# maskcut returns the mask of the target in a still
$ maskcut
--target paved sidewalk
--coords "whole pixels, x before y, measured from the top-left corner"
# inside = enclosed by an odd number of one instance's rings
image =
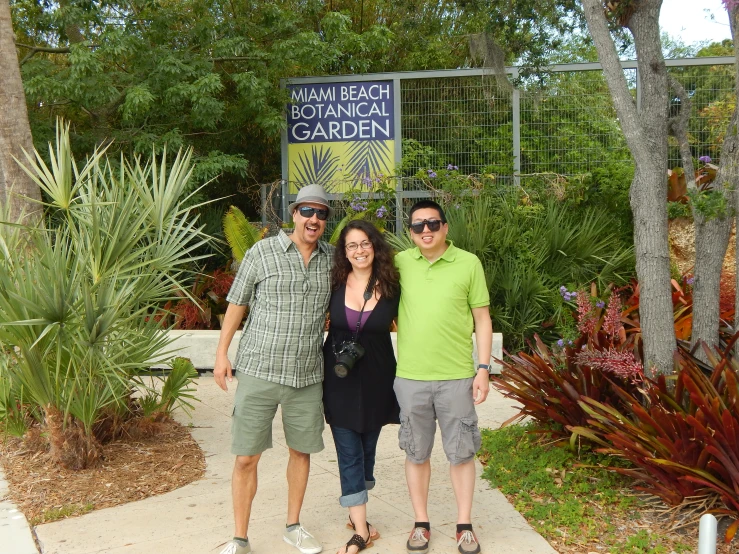
[[[233,459],[229,451],[233,389],[227,394],[217,388],[210,373],[198,379],[198,402],[193,418],[193,435],[206,453],[207,467],[204,479],[172,492],[121,506],[96,511],[83,516],[38,526],[36,532],[45,554],[217,554],[233,533],[230,491],[230,481]],[[407,536],[414,520],[404,478],[404,455],[397,447],[397,426],[389,426],[381,434],[376,471],[377,486],[370,494],[368,517],[383,535],[370,550],[374,554],[404,554]],[[287,451],[278,413],[274,427],[274,447],[263,455],[259,469],[259,487],[253,510],[249,535],[253,550],[257,554],[294,554],[298,551],[281,541],[287,497],[285,476]],[[485,554],[556,554],[549,544],[528,525],[499,492],[480,479],[477,484],[473,512],[474,525]],[[327,449],[312,458],[311,475],[300,522],[323,542],[325,553],[333,554],[351,535],[344,526],[348,512],[339,506],[340,485],[333,441],[327,427],[324,437]],[[456,509],[446,463],[437,433],[430,494],[430,515],[433,531],[430,553],[456,553],[455,533]],[[513,413],[510,402],[492,390],[488,401],[478,407],[481,427],[496,427]],[[180,421],[188,423],[187,416],[179,416]]]
[[[39,554],[28,523],[25,517],[9,499],[7,482],[5,481],[3,472],[0,469],[0,552],[9,552],[12,554]]]

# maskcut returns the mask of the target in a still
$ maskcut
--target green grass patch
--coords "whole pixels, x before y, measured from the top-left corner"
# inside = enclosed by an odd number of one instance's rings
[[[483,440],[480,458],[485,467],[483,477],[507,496],[514,506],[540,534],[553,544],[574,545],[598,544],[611,554],[668,554],[670,550],[660,545],[660,537],[646,530],[624,531],[630,521],[634,522],[641,517],[642,502],[628,489],[632,481],[603,467],[619,465],[619,460],[582,450],[574,452],[565,447],[543,444],[541,435],[527,432],[537,429],[531,425],[515,425],[497,430],[482,430]]]
[[[65,505],[60,508],[54,508],[46,511],[29,521],[30,525],[34,526],[55,521],[69,517],[81,515],[91,512],[94,508],[93,503],[87,503],[85,504],[71,504]]]

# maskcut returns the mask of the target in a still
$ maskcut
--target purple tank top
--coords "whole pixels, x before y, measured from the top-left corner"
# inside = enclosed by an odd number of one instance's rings
[[[351,308],[345,306],[345,313],[349,328],[353,331],[355,330],[360,315],[360,311],[351,309]],[[366,310],[366,308],[362,314],[361,319],[360,330],[363,328],[368,318],[372,312],[372,310]]]

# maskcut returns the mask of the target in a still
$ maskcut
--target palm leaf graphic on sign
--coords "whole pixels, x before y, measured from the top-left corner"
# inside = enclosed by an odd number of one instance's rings
[[[358,142],[349,142],[347,148],[348,162],[347,173],[353,176],[357,180],[386,172],[390,169],[391,161],[391,151],[388,145],[385,141],[360,141]]]
[[[338,164],[340,160],[339,156],[333,154],[331,148],[312,146],[310,155],[306,152],[300,153],[297,161],[294,163],[295,173],[297,180],[296,184],[298,188],[310,184],[320,184],[328,190],[336,172],[338,168]]]

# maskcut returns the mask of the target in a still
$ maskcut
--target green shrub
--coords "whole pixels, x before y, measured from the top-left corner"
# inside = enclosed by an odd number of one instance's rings
[[[570,308],[565,306],[557,289],[564,284],[578,286],[595,281],[603,289],[610,283],[625,283],[634,273],[633,246],[623,242],[613,228],[613,217],[599,208],[572,209],[552,199],[545,199],[540,203],[532,203],[517,193],[496,194],[491,192],[484,192],[477,197],[457,199],[456,204],[446,206],[450,240],[456,245],[477,255],[483,264],[489,289],[494,329],[504,334],[507,349],[513,350],[523,346],[527,339],[538,333],[548,343],[563,335],[563,328],[568,324]]]
[[[691,209],[689,204],[680,202],[668,202],[668,218],[671,219],[684,218],[688,218],[692,217]]]
[[[45,227],[0,225],[0,344],[6,355],[0,369],[1,415],[7,428],[13,406],[21,406],[26,417],[36,417],[49,439],[52,458],[70,468],[83,468],[95,462],[101,454],[101,442],[137,410],[132,396],[138,373],[162,357],[169,341],[153,311],[178,291],[187,294],[183,284],[191,275],[188,269],[199,256],[194,252],[209,241],[194,217],[186,193],[191,173],[190,152],[178,154],[168,166],[166,151],[160,159],[153,157],[146,163],[122,159],[115,170],[99,150],[79,169],[72,156],[68,127],[58,129],[56,148],[50,146],[50,166],[38,155],[28,156],[24,169],[41,188],[48,201]],[[179,395],[186,392],[187,380],[180,379],[177,386],[185,387]],[[169,397],[175,401],[179,394],[172,390]]]

